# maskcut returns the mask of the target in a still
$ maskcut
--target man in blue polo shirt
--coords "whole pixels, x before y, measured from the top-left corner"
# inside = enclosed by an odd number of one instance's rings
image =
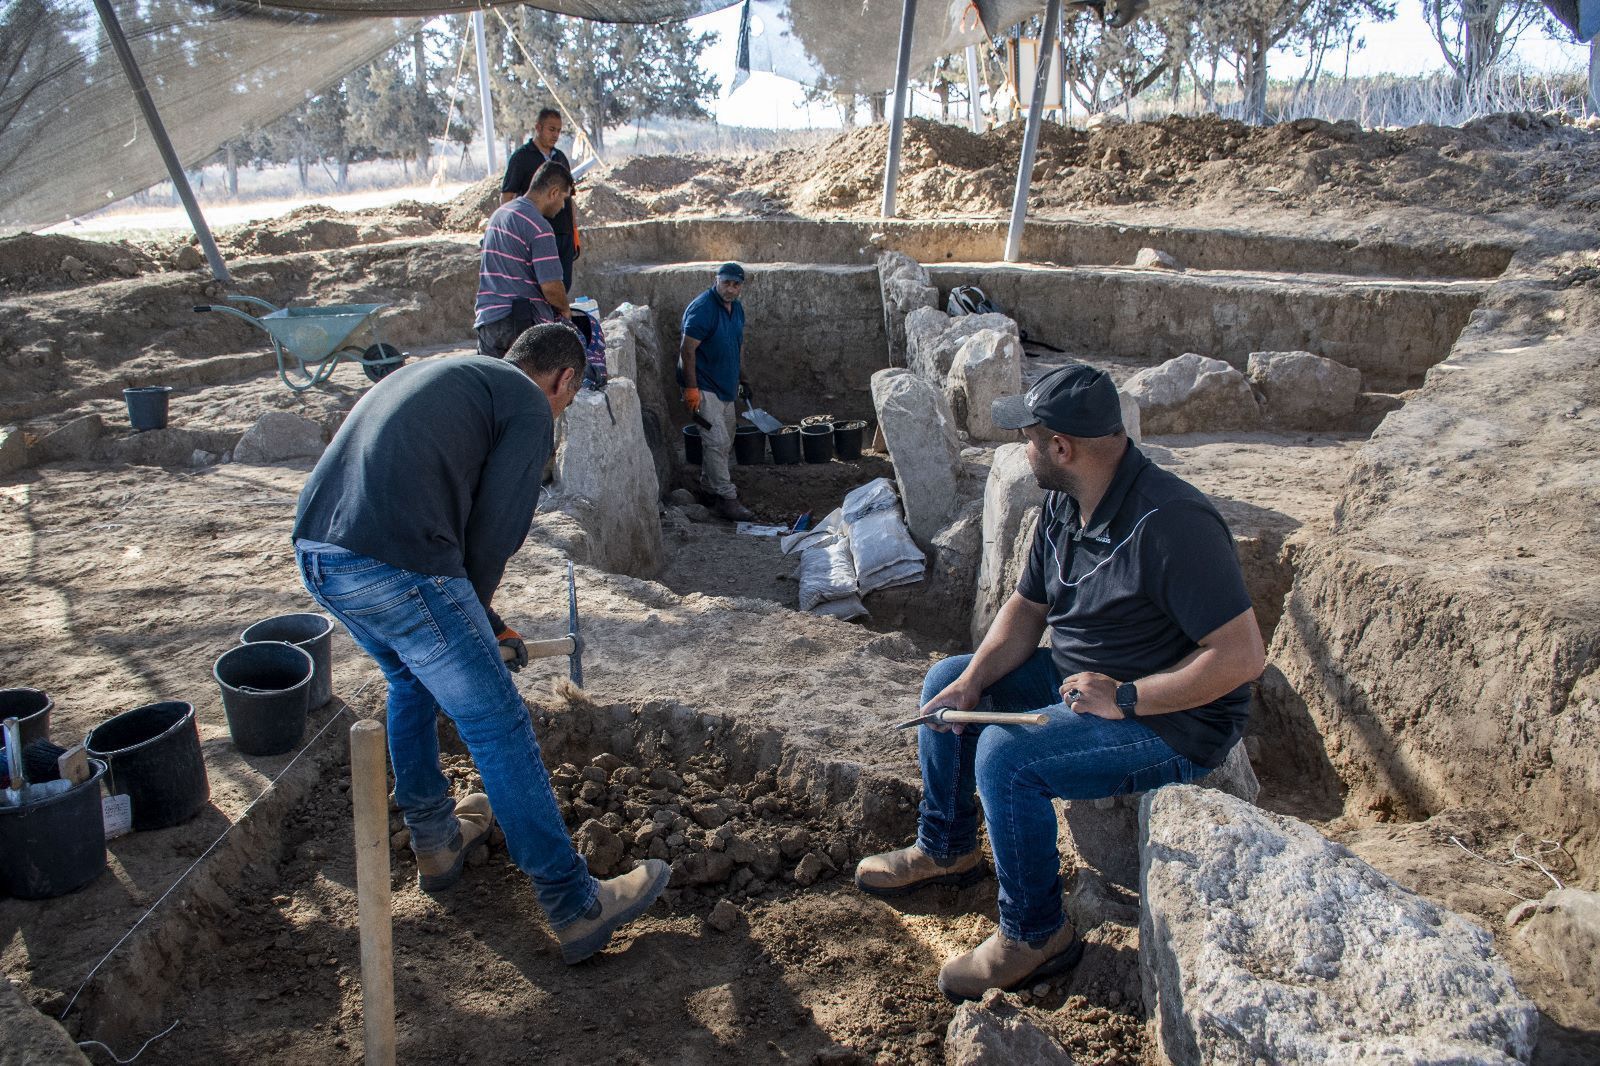
[[[924,791],[915,845],[861,860],[855,877],[859,889],[880,896],[897,896],[931,884],[971,884],[987,874],[978,851],[978,795],[981,799],[999,887],[999,930],[983,944],[945,963],[939,987],[952,1000],[979,998],[990,986],[1011,990],[1074,966],[1084,950],[1062,910],[1053,798],[1087,801],[1189,781],[1220,765],[1243,732],[1249,712],[1249,684],[1264,668],[1264,649],[1229,530],[1203,493],[1149,461],[1123,433],[1116,387],[1104,373],[1078,363],[1052,372],[1027,392],[993,402],[994,424],[1024,432],[1030,467],[1047,494],[1025,572],[975,653],[945,659],[928,672],[921,707],[1045,712],[1046,725],[924,726],[918,736]],[[1049,648],[1038,646],[1048,628]]]
[[[556,241],[548,220],[560,212],[574,185],[569,171],[562,164],[547,162],[536,171],[525,194],[506,202],[491,216],[483,239],[474,323],[480,355],[502,359],[521,334],[535,324],[569,318],[571,313]]]
[[[683,313],[680,349],[680,375],[685,405],[700,425],[702,450],[701,486],[717,499],[720,515],[736,522],[755,517],[739,500],[729,472],[729,455],[736,426],[736,402],[741,384],[741,362],[745,317],[741,300],[746,273],[738,263],[724,263],[716,272],[714,285],[691,301]]]

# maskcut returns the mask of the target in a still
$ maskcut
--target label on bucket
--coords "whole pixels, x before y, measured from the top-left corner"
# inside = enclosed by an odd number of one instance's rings
[[[131,798],[126,795],[111,795],[102,798],[102,808],[105,839],[110,840],[129,833],[132,829]]]

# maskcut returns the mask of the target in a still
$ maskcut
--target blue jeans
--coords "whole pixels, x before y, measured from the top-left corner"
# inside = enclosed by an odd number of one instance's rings
[[[554,929],[570,924],[588,911],[596,898],[597,884],[572,845],[558,809],[525,706],[503,662],[487,616],[468,579],[422,575],[347,551],[296,551],[302,581],[314,599],[344,625],[358,645],[379,664],[387,681],[388,742],[396,780],[395,793],[417,851],[448,847],[458,828],[447,780],[440,769],[436,713],[441,708],[451,718],[477,766],[512,859],[534,881],[540,903]]]
[[[967,726],[961,735],[921,727],[918,740],[924,792],[920,808],[918,847],[937,860],[967,855],[978,846],[976,793],[981,798],[999,885],[1000,929],[1009,938],[1038,944],[1053,935],[1063,923],[1056,816],[1051,799],[1088,800],[1143,791],[1174,782],[1188,782],[1204,773],[1144,724],[1135,720],[1109,720],[1070,711],[1059,697],[1060,676],[1048,649],[1040,649],[1027,661],[984,691],[983,709],[1005,712],[1041,711],[1051,718],[1045,726]],[[923,704],[954,681],[972,659],[963,654],[941,661],[928,672],[922,691]]]

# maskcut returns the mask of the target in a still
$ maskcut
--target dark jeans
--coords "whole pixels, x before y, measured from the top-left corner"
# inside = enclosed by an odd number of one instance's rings
[[[1063,925],[1056,817],[1052,799],[1088,800],[1144,791],[1169,783],[1189,782],[1204,773],[1138,720],[1108,720],[1069,711],[1059,695],[1060,676],[1047,649],[1039,648],[1029,660],[984,691],[983,708],[1003,712],[1043,711],[1051,719],[1044,725],[967,726],[961,735],[922,727],[918,734],[924,793],[920,809],[918,844],[929,855],[942,860],[966,854],[978,847],[976,793],[981,799],[998,881],[1001,932],[1011,939],[1037,943],[1047,939]],[[955,680],[972,658],[963,654],[941,661],[928,672],[922,691],[923,704]]]

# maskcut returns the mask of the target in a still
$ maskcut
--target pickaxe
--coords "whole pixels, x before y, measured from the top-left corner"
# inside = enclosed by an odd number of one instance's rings
[[[583,643],[580,633],[573,563],[567,560],[567,576],[569,600],[569,633],[564,637],[547,640],[525,641],[528,658],[533,659],[567,655],[569,659],[569,677],[573,684],[581,687],[583,683],[582,660]],[[509,649],[501,648],[502,656],[509,661],[513,656]]]

